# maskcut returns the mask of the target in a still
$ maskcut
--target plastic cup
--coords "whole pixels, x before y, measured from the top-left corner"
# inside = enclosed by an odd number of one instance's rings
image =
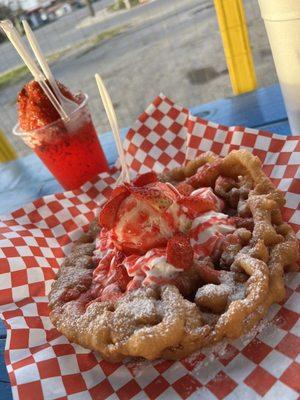
[[[265,24],[279,81],[283,95],[292,134],[296,135],[300,133],[300,0],[258,0],[260,6],[261,14]]]
[[[82,101],[75,111],[70,116],[70,121],[66,122],[60,119],[42,128],[27,132],[21,130],[18,123],[13,130],[14,134],[21,137],[28,146],[35,152],[45,165],[58,181],[66,190],[70,190],[78,188],[84,183],[99,173],[108,170],[108,164],[101,146],[87,106],[88,96],[83,93]]]

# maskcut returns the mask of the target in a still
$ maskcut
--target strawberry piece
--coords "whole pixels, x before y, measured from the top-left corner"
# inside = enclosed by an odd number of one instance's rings
[[[208,186],[214,187],[213,186],[215,182],[220,173],[220,166],[222,163],[222,159],[218,159],[211,163],[207,163],[198,168],[197,172],[187,180],[187,183],[196,188]]]
[[[160,192],[154,189],[144,189],[146,190],[135,192],[134,194],[136,197],[142,200],[150,202],[152,207],[158,210],[164,210],[168,208],[172,203],[172,200],[165,196]]]
[[[106,202],[103,208],[100,213],[99,217],[99,221],[102,226],[108,229],[112,229],[120,206],[123,200],[128,196],[129,192],[124,190],[123,190]]]
[[[203,197],[200,193],[200,195],[191,196],[184,198],[183,199],[179,201],[179,204],[187,209],[187,213],[189,217],[194,218],[198,216],[202,213],[212,210],[216,210],[216,204],[213,200],[213,199]]]
[[[141,200],[146,201],[156,210],[163,211],[169,207],[172,203],[178,199],[180,195],[175,188],[170,185],[160,182],[155,182],[157,183],[150,184],[143,187],[128,187],[131,192],[136,198]]]
[[[214,269],[209,266],[209,262],[202,260],[203,261],[198,261],[194,263],[196,269],[202,281],[206,283],[220,284],[220,271]]]
[[[127,186],[125,185],[121,185],[119,186],[118,186],[114,189],[113,189],[111,193],[109,201],[110,200],[114,198],[123,193],[125,193],[129,194],[130,192]]]
[[[194,188],[189,184],[185,182],[180,182],[176,187],[177,191],[184,196],[189,196],[194,190]]]
[[[133,182],[133,185],[137,187],[141,187],[149,184],[154,183],[158,181],[157,175],[155,172],[151,171],[138,176]]]
[[[215,189],[216,193],[223,194],[229,192],[232,188],[237,187],[237,182],[232,178],[221,175],[216,179],[215,185]]]
[[[182,234],[177,234],[170,239],[167,244],[166,255],[167,253],[167,262],[171,264],[177,268],[186,269],[191,267],[193,263],[194,252],[188,237]]]
[[[126,268],[121,264],[120,264],[115,267],[115,276],[114,274],[115,281],[118,285],[122,292],[125,292],[128,284],[131,280],[132,279],[128,276]]]

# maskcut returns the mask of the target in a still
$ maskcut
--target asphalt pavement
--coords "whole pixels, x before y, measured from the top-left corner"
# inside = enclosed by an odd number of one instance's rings
[[[88,9],[85,7],[67,14],[53,22],[39,28],[34,31],[35,34],[45,54],[55,52],[71,44],[89,37],[93,32],[95,28],[94,26],[87,27],[86,29],[76,29],[76,25],[89,15]],[[0,65],[0,73],[12,68],[21,63],[21,60],[16,52],[12,50],[10,42],[6,41],[0,45],[1,62]],[[97,12],[105,8],[109,5],[113,3],[113,0],[99,0],[93,4],[95,11]],[[25,39],[23,38],[24,42],[26,43]]]
[[[212,0],[155,0],[145,5],[136,7],[129,11],[123,11],[105,18],[98,18],[96,23],[91,24],[86,9],[81,9],[55,22],[35,31],[43,49],[46,53],[55,51],[59,49],[110,29],[123,26],[123,32],[92,47],[72,52],[55,63],[52,68],[55,76],[74,91],[81,89],[90,95],[90,107],[95,124],[99,132],[104,132],[110,129],[98,95],[93,75],[98,72],[102,75],[109,90],[115,106],[120,126],[129,126],[145,108],[159,93],[163,92],[177,102],[188,107],[232,95],[231,87]],[[259,86],[266,86],[276,81],[276,75],[263,24],[260,18],[256,0],[246,0],[246,8],[249,28]],[[31,152],[23,145],[19,138],[13,138],[10,132],[17,118],[15,100],[18,92],[24,83],[25,79],[0,91],[0,126],[7,134],[21,155]],[[4,54],[4,47],[10,55],[5,62],[10,66],[19,60],[7,43],[0,47],[0,54]],[[101,0],[94,4],[100,14],[112,1]]]
[[[85,7],[72,12],[36,30],[35,34],[41,47],[46,54],[58,51],[92,36],[97,33],[125,24],[138,21],[145,21],[156,16],[160,17],[172,11],[181,12],[191,8],[190,1],[174,0],[152,0],[147,4],[137,7],[133,7],[130,11],[126,10],[121,10],[117,12],[106,13],[107,19],[101,19],[98,23],[80,27],[84,19],[90,19],[88,9]],[[12,50],[10,42],[4,42],[0,47],[1,60],[0,67],[0,73],[12,68],[21,63],[21,60],[16,52]],[[107,9],[108,6],[114,4],[114,0],[99,0],[92,5],[97,13]],[[210,3],[202,0],[199,3]]]

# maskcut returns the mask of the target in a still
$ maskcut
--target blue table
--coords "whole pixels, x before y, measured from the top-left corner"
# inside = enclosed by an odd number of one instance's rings
[[[259,128],[281,134],[289,134],[290,130],[284,105],[279,85],[274,85],[267,88],[262,88],[256,91],[246,94],[230,98],[223,99],[195,107],[191,109],[192,114],[225,125],[242,125],[254,128]],[[42,196],[61,191],[62,189],[54,179],[36,156],[33,154],[13,162],[0,165],[0,215],[13,210],[24,204]],[[11,400],[11,392],[9,380],[4,361],[4,351],[6,331],[0,320],[0,400]],[[100,140],[110,164],[111,164],[117,159],[117,153],[111,133],[107,133],[100,136]],[[123,129],[121,133],[124,138],[127,129]]]

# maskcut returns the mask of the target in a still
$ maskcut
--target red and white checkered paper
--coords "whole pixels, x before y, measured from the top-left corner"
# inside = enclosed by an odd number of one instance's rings
[[[141,364],[127,363],[111,364],[101,359],[99,355],[70,342],[53,327],[48,317],[47,298],[53,278],[65,256],[70,252],[72,245],[96,214],[115,181],[116,175],[102,174],[97,179],[86,184],[79,190],[47,196],[25,206],[2,219],[0,226],[0,310],[8,330],[5,355],[14,399],[30,400],[57,399],[83,400],[88,399],[134,399],[228,399],[297,399],[300,388],[300,332],[299,315],[300,311],[299,274],[291,273],[286,276],[287,295],[284,304],[272,306],[267,318],[267,326],[253,339],[236,340],[228,345],[226,352],[212,360],[206,351],[177,362],[166,361],[146,362]],[[124,144],[127,162],[133,171],[140,173],[153,169],[159,171],[181,165],[187,159],[193,159],[202,152],[209,150],[224,156],[234,149],[245,148],[257,155],[263,162],[265,171],[279,188],[285,192],[287,201],[284,213],[286,219],[300,234],[300,144],[299,137],[288,137],[241,127],[226,127],[191,116],[187,109],[176,105],[163,95],[159,95],[140,117],[128,133]]]

